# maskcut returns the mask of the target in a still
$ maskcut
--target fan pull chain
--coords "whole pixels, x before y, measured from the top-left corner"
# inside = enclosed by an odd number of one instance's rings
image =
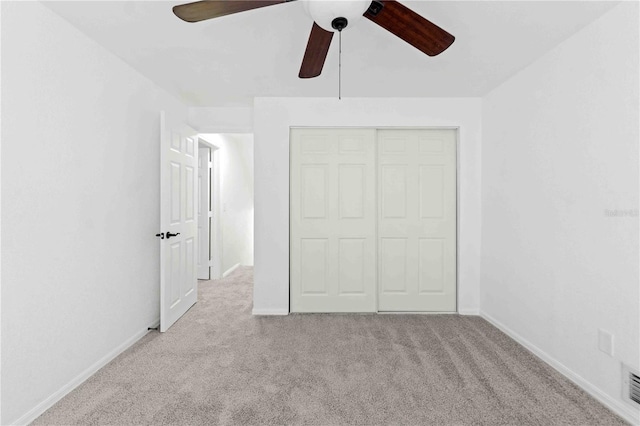
[[[339,100],[341,100],[341,64],[342,44],[342,31],[339,31],[339,83]]]

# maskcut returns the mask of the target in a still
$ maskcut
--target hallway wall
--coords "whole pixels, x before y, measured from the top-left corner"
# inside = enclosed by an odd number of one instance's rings
[[[2,241],[2,424],[25,424],[145,332],[159,318],[159,244],[154,235],[159,229],[159,110],[187,119],[185,106],[38,2],[2,2],[1,36],[2,40]]]

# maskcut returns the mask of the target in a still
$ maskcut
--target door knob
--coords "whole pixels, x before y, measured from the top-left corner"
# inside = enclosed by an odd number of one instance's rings
[[[174,237],[181,234],[179,232],[177,233],[173,233],[167,232],[166,234],[166,238],[168,239],[172,237]]]
[[[156,234],[155,236],[161,238],[159,239],[164,239],[165,237],[164,233],[158,233],[160,234]]]

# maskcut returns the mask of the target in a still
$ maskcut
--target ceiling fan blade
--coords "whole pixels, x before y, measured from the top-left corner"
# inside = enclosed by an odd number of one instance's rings
[[[180,5],[173,7],[174,14],[181,19],[187,22],[196,22],[259,8],[288,2],[294,0],[206,0]]]
[[[373,2],[371,6],[364,14],[365,17],[412,45],[426,54],[430,56],[435,56],[441,53],[449,47],[454,41],[455,37],[410,9],[395,0],[381,0]]]
[[[332,39],[334,33],[323,29],[314,22],[310,35],[299,74],[299,78],[311,78],[319,76],[321,73]]]

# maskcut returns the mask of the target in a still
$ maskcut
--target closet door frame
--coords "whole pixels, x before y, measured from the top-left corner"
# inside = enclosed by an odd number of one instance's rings
[[[460,174],[461,170],[460,153],[460,126],[290,126],[289,131],[289,243],[289,272],[291,269],[291,228],[292,224],[291,215],[291,187],[292,167],[293,169],[291,150],[292,139],[291,134],[293,129],[368,129],[376,131],[375,150],[376,166],[375,189],[376,203],[378,202],[379,178],[377,171],[378,147],[377,131],[382,130],[455,130],[455,174],[456,178],[455,191],[456,191],[455,198],[456,203],[455,212],[455,227],[456,231],[455,242],[456,247],[455,260],[455,269],[456,273],[455,282],[455,310],[451,312],[427,312],[423,311],[413,312],[405,312],[379,311],[379,276],[376,271],[375,294],[375,313],[380,314],[394,315],[399,314],[419,314],[423,315],[438,314],[459,314],[459,291],[460,263],[459,259],[460,237],[460,210],[461,206],[460,193]],[[377,260],[379,253],[378,240],[379,236],[377,220],[375,233],[376,251]],[[291,304],[291,274],[289,273],[289,313],[292,313]]]

